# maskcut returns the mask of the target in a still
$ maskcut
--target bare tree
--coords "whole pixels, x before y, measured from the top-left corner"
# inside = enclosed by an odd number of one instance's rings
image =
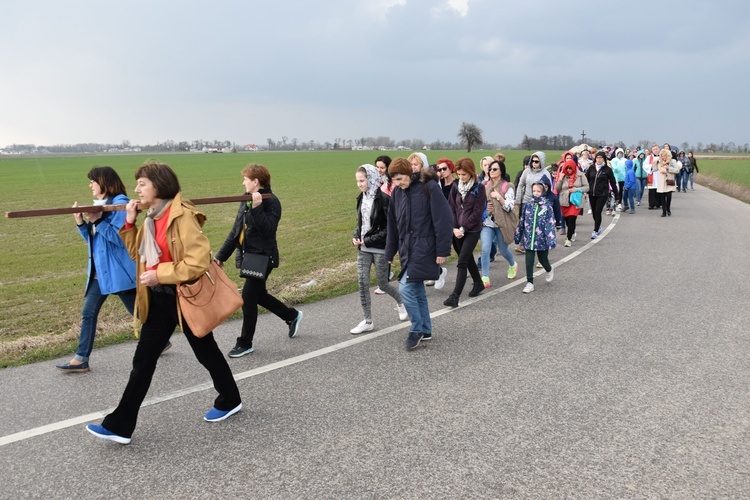
[[[458,137],[464,145],[466,144],[468,153],[470,153],[473,147],[476,146],[482,145],[483,141],[482,136],[482,130],[478,128],[475,124],[471,123],[462,122],[461,126],[458,133]]]

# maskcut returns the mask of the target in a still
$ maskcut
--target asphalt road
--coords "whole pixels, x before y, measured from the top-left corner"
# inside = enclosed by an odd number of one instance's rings
[[[452,268],[445,290],[429,290],[435,339],[413,351],[404,350],[407,323],[399,323],[392,298],[373,296],[376,331],[356,338],[347,332],[362,319],[357,294],[302,306],[305,315],[297,339],[288,339],[284,322],[269,314],[260,317],[255,353],[230,362],[244,399],[244,410],[225,422],[210,424],[201,420],[216,394],[181,334],[173,337],[174,346],[161,360],[130,446],[96,440],[83,429],[117,404],[128,375],[134,343],[94,350],[90,374],[63,374],[53,369],[56,361],[0,370],[0,498],[209,498],[234,496],[244,498],[682,498],[750,497],[750,325],[749,288],[750,206],[698,186],[694,192],[674,194],[672,218],[639,206],[637,213],[606,219],[606,234],[592,244],[590,215],[582,217],[575,246],[552,251],[556,279],[548,285],[540,275],[534,294],[522,295],[523,270],[513,283],[505,279],[505,265],[498,261],[492,266],[493,287],[472,301],[463,294],[461,307],[453,311],[442,306],[456,275]],[[240,324],[234,321],[217,329],[217,339],[224,352],[231,348]]]

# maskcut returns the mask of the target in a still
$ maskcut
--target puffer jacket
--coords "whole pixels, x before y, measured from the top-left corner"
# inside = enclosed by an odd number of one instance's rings
[[[440,274],[440,267],[436,262],[437,256],[446,257],[450,256],[453,231],[453,219],[450,207],[437,182],[437,175],[431,169],[427,169],[413,175],[411,183],[407,189],[398,188],[393,190],[390,208],[388,214],[387,234],[385,257],[389,263],[398,252],[401,265],[400,279],[408,267],[407,281],[437,280]]]
[[[543,197],[533,197],[531,202],[524,204],[517,228],[516,227],[514,242],[526,250],[541,251],[552,249],[556,247],[556,240],[555,221],[553,209],[548,200]]]

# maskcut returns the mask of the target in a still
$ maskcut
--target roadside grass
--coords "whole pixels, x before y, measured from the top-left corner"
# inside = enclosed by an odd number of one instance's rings
[[[272,189],[281,200],[283,213],[278,233],[281,266],[271,274],[268,284],[270,290],[286,303],[295,304],[315,301],[357,291],[356,252],[350,242],[356,220],[355,201],[358,191],[354,179],[356,168],[363,163],[372,163],[379,154],[408,157],[409,151],[322,151],[318,152],[276,152],[221,154],[148,154],[35,157],[0,157],[0,204],[3,212],[71,206],[77,200],[81,206],[92,203],[86,175],[94,165],[108,165],[117,170],[131,195],[134,185],[133,172],[144,160],[154,157],[169,164],[177,172],[185,198],[243,194],[241,171],[248,163],[263,163],[272,172]],[[0,272],[0,368],[54,358],[74,351],[80,325],[80,313],[86,279],[87,250],[75,227],[71,215],[0,220],[0,249],[4,257]],[[131,320],[117,297],[109,297],[100,314],[96,346],[133,339]],[[208,219],[204,230],[215,252],[220,248],[234,220],[237,204],[201,205]],[[495,151],[427,151],[428,160],[434,164],[441,155],[455,160],[469,155],[478,165],[480,158]],[[506,152],[509,175],[514,177],[528,151]],[[241,287],[242,282],[233,266],[233,256],[227,267],[229,276]],[[559,158],[559,153],[550,153],[549,158]]]
[[[696,175],[696,182],[717,191],[750,204],[750,157],[745,156],[736,158],[726,157],[720,158],[698,157],[698,166],[700,173]]]

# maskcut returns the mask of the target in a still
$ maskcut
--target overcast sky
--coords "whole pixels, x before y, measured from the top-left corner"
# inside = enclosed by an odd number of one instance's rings
[[[88,142],[145,144],[168,140],[216,139],[267,145],[266,138],[321,142],[383,135],[395,139],[454,140],[462,120],[481,127],[485,140],[503,145],[520,143],[524,134],[532,136],[564,134],[631,143],[643,139],[673,143],[750,142],[750,4],[747,0],[702,2],[663,0],[615,2],[580,0],[355,0],[287,1],[219,0],[135,0],[124,2],[93,0],[28,0],[4,3],[0,33],[0,146],[29,143],[50,145]]]

